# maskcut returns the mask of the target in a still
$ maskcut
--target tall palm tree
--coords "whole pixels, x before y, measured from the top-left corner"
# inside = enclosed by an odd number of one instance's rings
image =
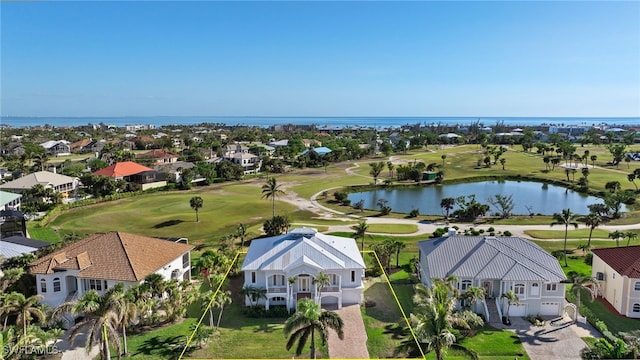
[[[479,301],[485,299],[486,293],[485,288],[476,286],[469,286],[466,290],[460,297],[468,303],[468,308],[473,309],[474,305]]]
[[[198,211],[203,205],[203,199],[199,196],[195,196],[190,199],[190,207],[195,211],[196,215],[196,222],[199,222]]]
[[[260,299],[266,299],[267,290],[263,287],[259,288],[251,285],[246,285],[241,289],[240,294],[248,298],[252,307],[256,307]]]
[[[312,284],[316,285],[316,287],[319,300],[320,299],[322,291],[323,288],[331,284],[331,280],[329,276],[323,272],[319,272],[317,276],[313,279]]]
[[[595,228],[597,228],[602,222],[602,218],[599,214],[591,212],[587,215],[585,219],[585,223],[590,229],[587,247],[590,248],[590,243],[592,238],[592,234]]]
[[[241,248],[245,247],[244,246],[244,241],[247,234],[247,229],[245,224],[241,223],[238,225],[237,232],[237,236],[241,238]]]
[[[320,332],[322,344],[326,344],[328,337],[328,329],[334,329],[340,339],[344,339],[344,334],[343,329],[344,325],[343,321],[337,313],[330,311],[322,311],[319,304],[310,299],[303,299],[298,302],[298,311],[285,322],[284,329],[285,336],[289,336],[285,349],[290,350],[297,341],[296,355],[300,355],[310,337],[310,359],[316,359],[315,333],[316,331]]]
[[[209,284],[212,289],[213,285],[211,280],[214,275],[227,269],[231,261],[227,256],[219,252],[211,250],[205,250],[196,262],[194,267],[199,270],[202,274],[204,278],[205,282]]]
[[[396,268],[399,268],[399,256],[402,249],[406,248],[406,244],[404,242],[398,241],[397,240],[393,242],[393,248],[395,249],[396,255]]]
[[[505,299],[507,302],[507,306],[506,317],[508,322],[510,322],[510,318],[509,313],[511,305],[518,305],[520,302],[519,297],[515,294],[513,290],[509,290],[507,293],[503,293],[500,297],[502,298],[500,299]]]
[[[353,235],[354,238],[361,238],[361,250],[363,251],[365,250],[365,246],[364,242],[366,234],[366,230],[367,231],[369,226],[368,225],[365,219],[364,221],[361,221],[356,225],[351,226],[351,229],[355,231]]]
[[[576,317],[574,322],[577,322],[579,314],[581,292],[587,292],[590,296],[592,302],[594,300],[600,287],[598,281],[594,278],[587,276],[582,275],[573,271],[568,274],[569,276],[569,284],[571,284],[571,288],[570,291],[575,295],[576,299]]]
[[[624,234],[627,239],[627,245],[625,246],[629,246],[632,239],[633,240],[634,240],[638,238],[638,234],[637,234],[633,231],[628,231]]]
[[[549,226],[560,225],[565,225],[564,246],[564,252],[563,250],[565,267],[569,266],[568,265],[567,260],[567,245],[568,229],[569,225],[571,225],[578,229],[578,224],[576,220],[577,219],[576,215],[569,209],[563,209],[561,213],[556,213],[552,216],[554,221]]]
[[[167,283],[162,275],[154,273],[145,277],[143,285],[145,285],[151,294],[153,296],[158,298],[162,297],[166,289]]]
[[[89,352],[93,345],[97,343],[100,345],[100,354],[102,360],[106,360],[110,359],[110,341],[115,347],[120,354],[120,343],[117,328],[119,321],[119,317],[114,305],[113,297],[107,296],[101,296],[94,290],[90,290],[77,300],[60,304],[54,311],[52,315],[54,319],[69,313],[74,315],[83,314],[84,317],[70,329],[69,341],[71,344],[82,330],[86,330],[86,347]]]
[[[609,234],[609,238],[611,238],[615,240],[616,242],[616,247],[618,247],[620,238],[624,238],[625,237],[625,233],[617,230],[610,233]]]
[[[275,217],[275,199],[279,196],[284,194],[284,192],[281,188],[281,185],[277,184],[276,177],[272,177],[267,179],[267,183],[262,186],[262,194],[261,198],[265,198],[267,199],[271,198],[272,202],[272,217]]]
[[[113,309],[117,314],[119,325],[122,329],[123,343],[122,355],[126,356],[128,351],[127,348],[127,335],[126,330],[127,326],[135,320],[138,314],[137,308],[134,297],[127,291],[122,283],[118,283],[107,291],[105,295],[106,297],[111,298]]]
[[[9,293],[4,299],[5,301],[2,312],[8,314],[17,314],[17,323],[22,325],[23,337],[26,338],[27,334],[27,328],[30,322],[35,319],[40,322],[45,320],[46,316],[39,303],[39,300],[43,297],[40,295],[34,295],[27,298],[24,294],[16,292]]]

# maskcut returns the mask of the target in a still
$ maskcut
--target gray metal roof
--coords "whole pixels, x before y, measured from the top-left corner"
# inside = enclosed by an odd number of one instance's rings
[[[557,260],[543,249],[531,241],[517,237],[450,236],[445,238],[423,241],[419,243],[419,247],[427,262],[421,265],[427,267],[427,271],[432,278],[444,278],[450,275],[455,275],[461,278],[496,279],[507,281],[531,281],[558,282],[566,278]]]
[[[15,200],[22,197],[22,195],[4,191],[0,191],[0,206],[2,206]]]
[[[321,270],[365,268],[365,264],[354,239],[328,235],[317,233],[315,229],[304,228],[300,229],[294,229],[285,235],[253,240],[242,266],[242,271],[253,270],[281,270],[290,269],[299,265],[307,265]]]
[[[2,241],[0,241],[0,255],[7,259],[13,257],[22,255],[26,253],[31,253],[35,252],[38,248]]]

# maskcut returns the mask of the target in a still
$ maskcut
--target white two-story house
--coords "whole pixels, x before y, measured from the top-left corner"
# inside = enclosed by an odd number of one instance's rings
[[[592,276],[599,281],[601,296],[612,305],[618,313],[625,316],[635,318],[640,318],[640,246],[628,246],[626,247],[621,247],[597,249],[593,250]]]
[[[97,233],[38,259],[30,264],[30,273],[36,276],[37,293],[43,297],[42,303],[55,307],[66,301],[77,299],[90,290],[95,290],[101,294],[118,283],[124,283],[126,288],[134,284],[143,282],[145,277],[154,273],[160,274],[167,280],[190,280],[190,251],[194,246],[161,239],[121,232],[110,232],[108,233]]]
[[[501,299],[501,295],[513,290],[520,300],[520,305],[510,305],[509,316],[545,315],[556,316],[563,314],[565,302],[565,286],[563,282],[566,278],[557,259],[533,242],[517,237],[463,236],[454,235],[425,241],[419,242],[419,259],[416,265],[421,282],[430,287],[433,278],[446,278],[453,274],[459,278],[458,288],[463,294],[469,286],[483,287],[486,292],[485,301],[477,302],[475,311],[484,314],[488,321],[500,321],[500,317],[506,315],[507,307],[506,300]]]
[[[343,305],[360,304],[362,300],[363,280],[366,266],[354,239],[326,235],[309,228],[300,228],[283,235],[253,240],[241,269],[244,273],[244,286],[266,289],[266,299],[261,299],[259,303],[267,308],[272,305],[286,305],[288,309],[295,309],[298,299],[311,298],[319,304],[335,304],[340,309]],[[313,281],[321,272],[329,276],[330,284],[321,288]],[[246,296],[246,305],[251,305],[250,299]]]

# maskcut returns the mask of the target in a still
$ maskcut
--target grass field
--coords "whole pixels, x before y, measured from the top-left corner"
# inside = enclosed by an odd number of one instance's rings
[[[524,232],[529,236],[536,239],[564,239],[565,231],[563,230],[525,230]],[[590,229],[579,229],[575,230],[569,230],[567,233],[567,239],[588,239],[589,235]],[[603,239],[607,239],[610,232],[600,229],[594,229],[592,236],[592,239],[602,238]]]
[[[377,224],[371,223],[373,224],[368,224],[368,232],[371,233],[397,234],[409,234],[414,233],[418,231],[418,226],[413,224]]]

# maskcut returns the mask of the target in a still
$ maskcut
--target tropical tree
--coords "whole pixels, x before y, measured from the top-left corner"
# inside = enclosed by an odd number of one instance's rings
[[[619,181],[610,181],[605,184],[605,189],[609,190],[611,193],[615,193],[617,191],[621,189],[621,185]]]
[[[196,262],[194,267],[200,271],[203,276],[206,283],[212,288],[212,277],[216,274],[221,272],[227,269],[231,261],[227,256],[222,253],[211,250],[205,250]]]
[[[202,209],[203,203],[203,199],[199,196],[195,196],[190,199],[190,207],[195,211],[196,215],[196,222],[199,222],[198,212],[201,207]]]
[[[625,237],[625,233],[617,230],[610,233],[608,234],[609,238],[613,239],[616,241],[616,245],[618,248],[619,244],[619,239]]]
[[[330,276],[322,272],[319,272],[317,276],[313,279],[312,284],[316,285],[317,292],[318,294],[318,298],[322,297],[321,296],[322,289],[327,286],[331,284],[331,281]]]
[[[357,238],[361,238],[361,251],[365,251],[365,246],[364,242],[366,234],[366,232],[368,229],[368,225],[365,219],[361,221],[356,225],[351,226],[351,229],[355,232],[352,236],[357,239]]]
[[[440,207],[444,209],[445,211],[445,218],[449,219],[449,214],[450,210],[452,210],[456,203],[456,199],[454,198],[448,197],[450,198],[443,198],[440,203]]]
[[[126,328],[135,320],[138,315],[138,309],[135,303],[135,299],[130,293],[126,291],[123,283],[118,283],[107,291],[107,297],[111,297],[113,309],[117,315],[119,324],[122,330],[123,341],[122,344],[123,345],[122,354],[126,356],[128,352],[127,347],[127,337]]]
[[[232,300],[230,291],[223,291],[221,290],[216,292],[212,290],[208,290],[200,295],[200,298],[202,302],[202,309],[209,312],[209,322],[210,326],[214,326],[213,308],[220,308],[220,311],[218,315],[218,319],[215,325],[218,329],[224,309],[225,305],[231,304]]]
[[[578,229],[578,224],[576,220],[576,215],[569,209],[563,209],[561,213],[556,213],[552,216],[554,221],[549,226],[560,225],[564,225],[565,229],[564,240],[564,252],[563,250],[565,267],[569,266],[568,265],[567,260],[567,245],[568,229],[569,225],[571,225]]]
[[[267,179],[267,183],[262,186],[262,194],[261,198],[272,199],[272,217],[275,217],[275,201],[278,196],[285,194],[283,190],[281,189],[281,185],[277,183],[276,177],[271,177]]]
[[[393,176],[393,170],[395,169],[395,165],[390,161],[387,162],[387,167],[389,171],[389,177],[392,178]]]
[[[602,218],[599,214],[591,212],[586,216],[584,220],[586,225],[589,226],[590,229],[587,247],[590,248],[590,243],[592,238],[592,234],[595,228],[596,228],[600,225],[601,225],[603,219]]]
[[[520,304],[520,301],[518,297],[514,292],[513,290],[510,290],[506,293],[501,294],[501,299],[505,299],[507,302],[507,307],[506,316],[507,322],[511,323],[510,322],[510,316],[509,314],[511,305],[516,305]]]
[[[240,237],[241,241],[241,248],[245,247],[244,246],[244,241],[247,234],[247,229],[245,224],[241,223],[238,225],[237,232],[237,236]]]
[[[633,231],[628,231],[624,233],[624,234],[627,239],[627,245],[625,246],[629,246],[632,239],[633,240],[634,240],[638,238],[638,234]]]
[[[456,338],[453,332],[453,328],[468,329],[476,326],[480,326],[484,323],[478,316],[468,311],[454,311],[457,302],[456,293],[452,291],[454,278],[435,281],[429,289],[421,284],[417,285],[414,300],[416,312],[411,314],[410,319],[414,332],[420,343],[427,344],[427,349],[435,352],[437,360],[441,360],[447,348],[455,342]]]
[[[260,299],[266,299],[267,292],[266,288],[258,288],[254,286],[250,285],[246,285],[241,289],[240,294],[248,298],[250,302],[251,307],[256,307]]]
[[[635,184],[636,177],[635,173],[629,173],[627,176],[628,181],[632,183],[635,187],[636,188],[636,192],[638,191],[638,187],[636,183]]]
[[[75,339],[81,332],[85,332],[86,342],[86,347],[89,352],[97,342],[100,346],[100,354],[102,360],[106,360],[110,359],[110,344],[114,346],[119,354],[120,350],[120,343],[117,328],[119,321],[118,313],[114,305],[114,299],[106,293],[102,297],[94,290],[90,290],[83,295],[80,299],[60,304],[53,312],[52,318],[56,319],[65,314],[70,313],[74,315],[83,314],[83,318],[70,329],[69,342],[73,343]]]
[[[462,299],[469,309],[473,309],[473,306],[479,301],[485,299],[486,293],[485,288],[476,286],[469,286],[465,291],[465,292],[461,294],[460,298]]]
[[[576,301],[576,318],[573,322],[577,322],[579,314],[581,294],[583,291],[590,295],[591,301],[593,301],[598,292],[600,287],[598,282],[595,278],[587,276],[572,271],[568,273],[569,280],[569,284],[571,284],[571,293],[575,295]]]
[[[384,162],[377,162],[372,163],[369,163],[369,164],[371,168],[369,173],[374,179],[374,184],[377,184],[377,178],[384,168],[385,164]]]
[[[443,168],[445,165],[445,161],[447,157],[446,153],[441,155],[442,163]]]
[[[298,302],[298,309],[296,313],[286,320],[284,327],[285,336],[289,336],[285,349],[290,350],[297,342],[296,355],[300,355],[308,340],[310,339],[310,358],[315,360],[316,356],[315,333],[320,333],[322,344],[326,344],[328,337],[328,329],[334,329],[340,339],[344,339],[344,334],[343,329],[344,325],[343,321],[337,313],[330,311],[323,311],[319,305],[310,299],[303,299]]]
[[[393,248],[395,249],[396,255],[396,268],[399,268],[399,256],[402,249],[406,248],[406,244],[404,242],[398,241],[397,240],[393,242]]]
[[[143,286],[147,289],[152,296],[158,298],[162,298],[167,286],[167,282],[165,281],[163,276],[157,273],[153,273],[148,275],[144,278]]]
[[[21,293],[13,292],[7,295],[4,299],[5,303],[2,307],[2,312],[8,314],[13,314],[17,315],[17,323],[21,325],[23,332],[23,337],[27,338],[27,329],[31,321],[35,319],[36,321],[42,322],[47,318],[38,301],[43,297],[40,295],[35,295],[28,297]]]

